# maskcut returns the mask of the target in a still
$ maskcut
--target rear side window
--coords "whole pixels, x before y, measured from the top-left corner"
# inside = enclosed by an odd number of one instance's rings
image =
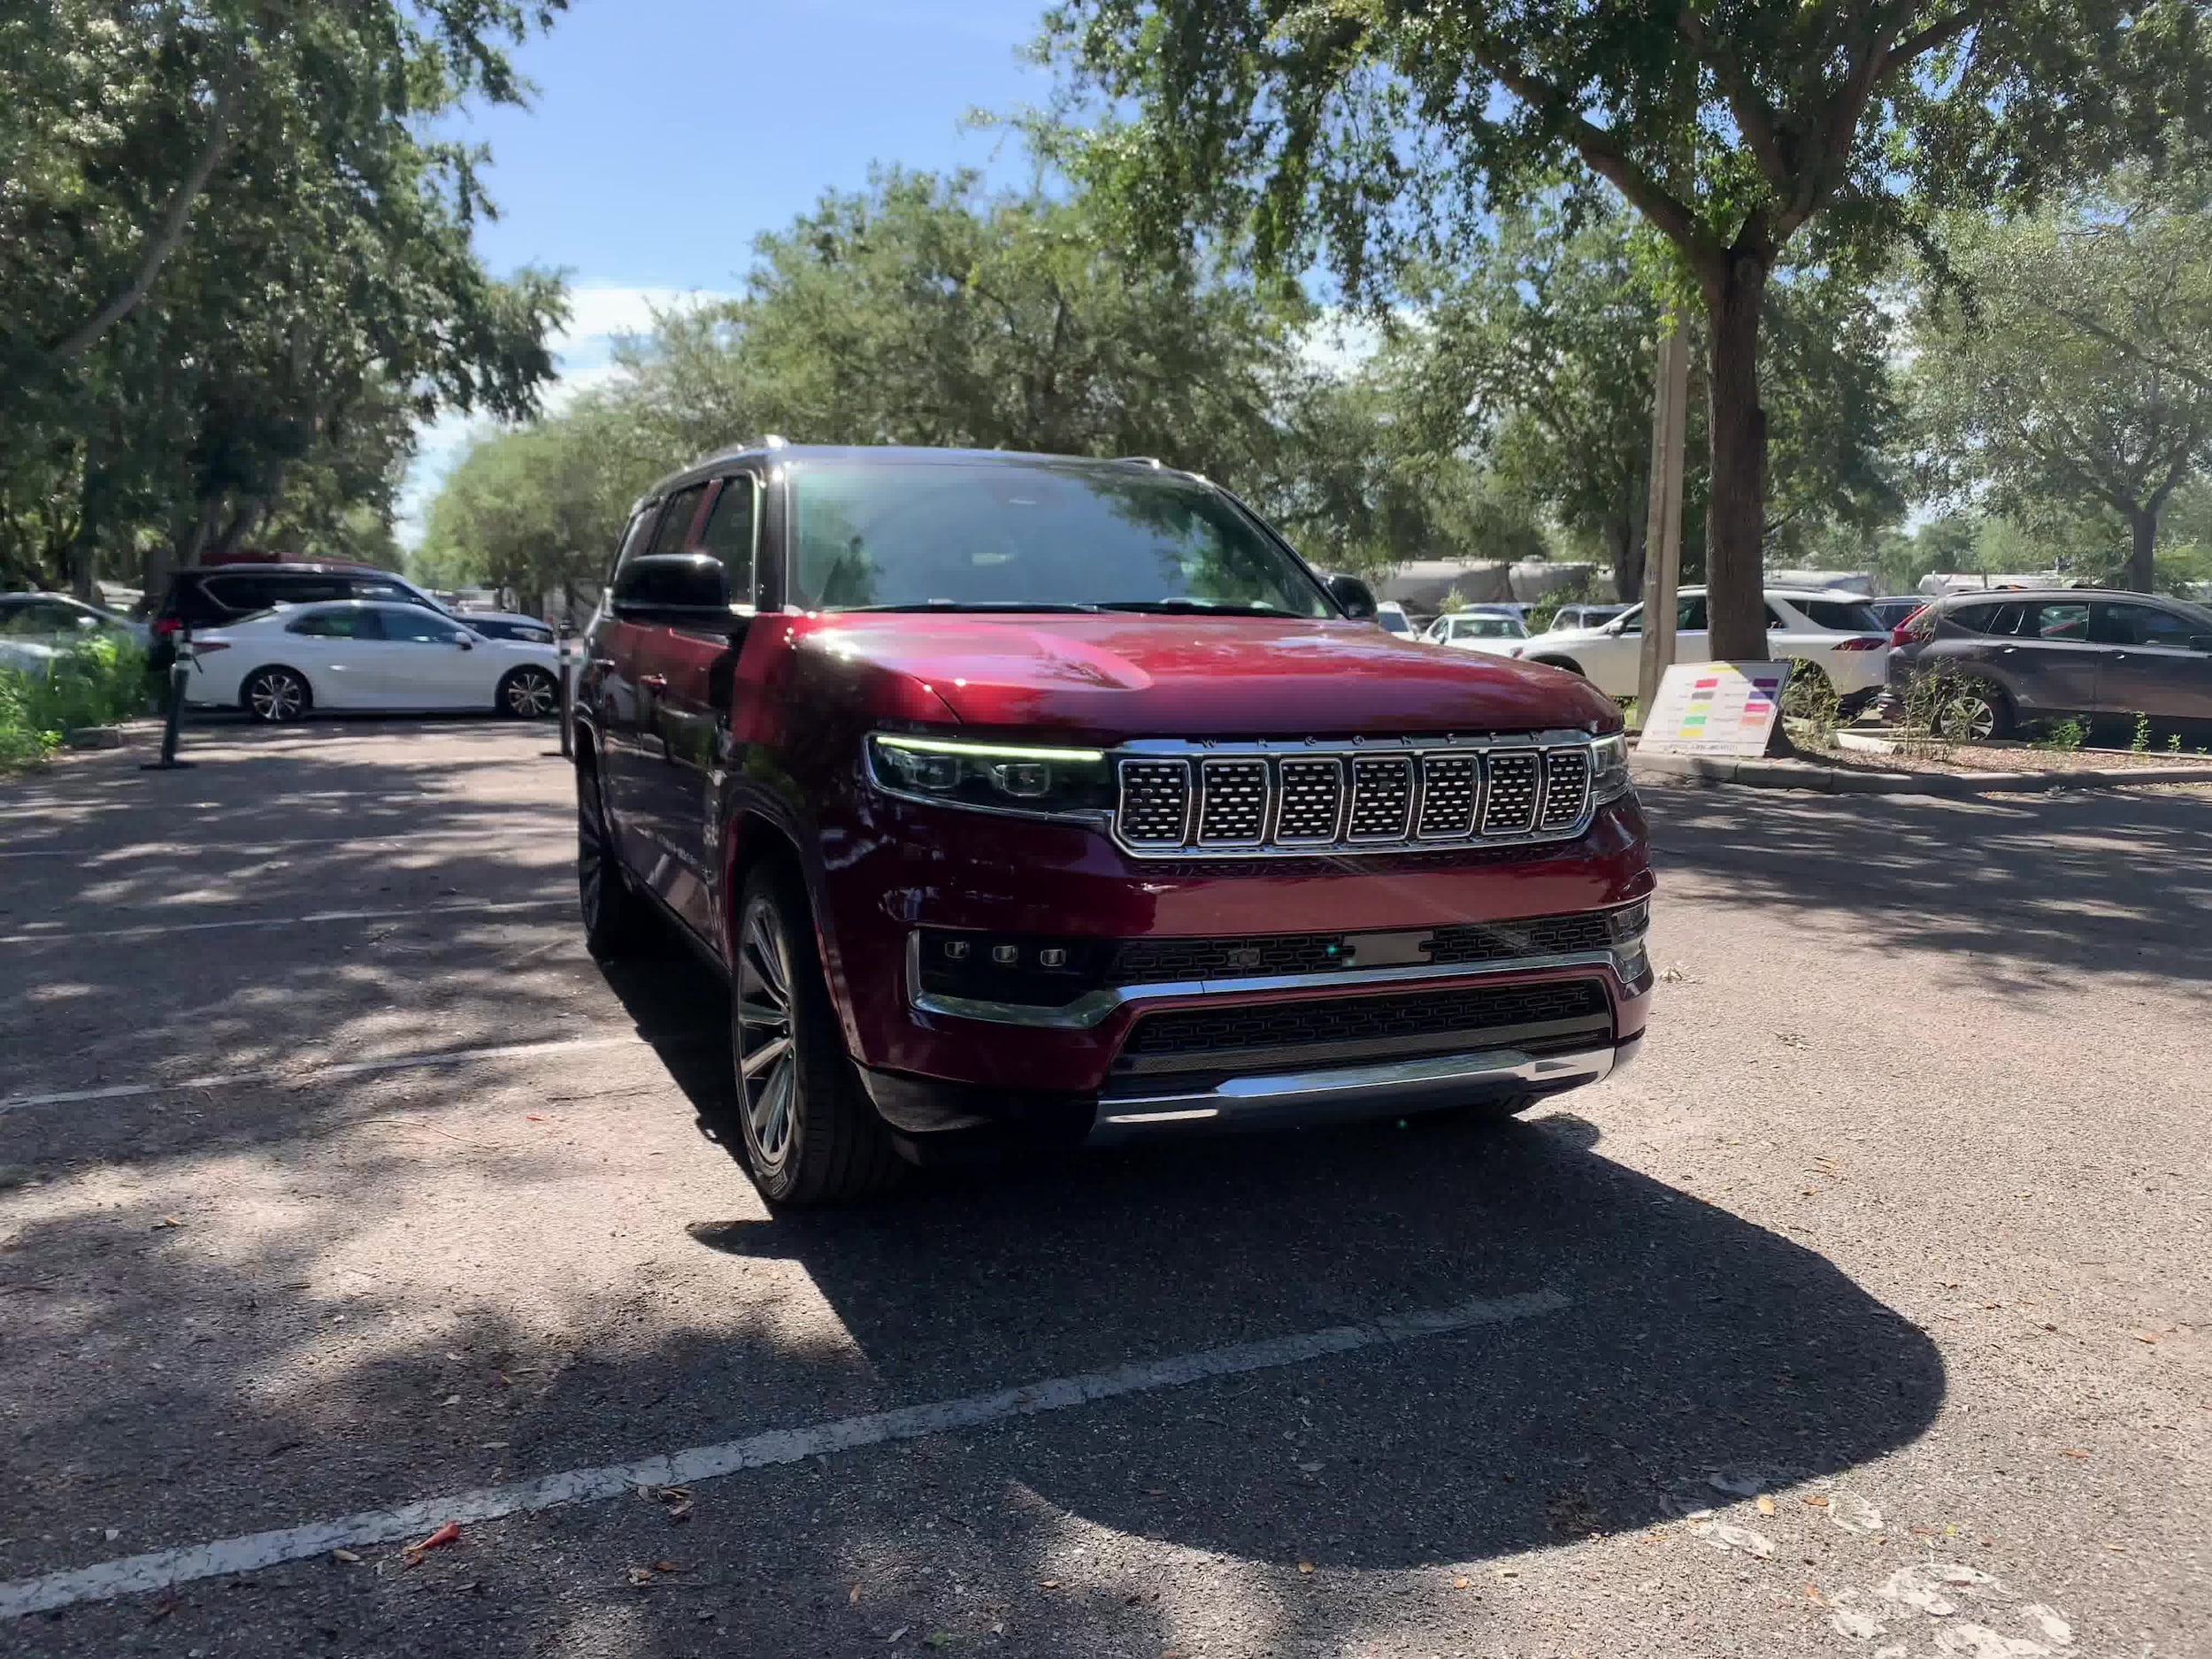
[[[2085,641],[2088,637],[2090,606],[2085,603],[2055,603],[2024,605],[2025,626],[2022,630],[2024,636],[2062,641]]]
[[[1869,605],[1841,601],[1816,599],[1792,602],[1816,625],[1824,628],[1858,633],[1882,632],[1882,624]]]
[[[652,543],[651,551],[656,554],[682,552],[693,520],[707,486],[701,483],[681,491],[672,498],[663,514]]]
[[[755,538],[754,490],[751,478],[741,475],[726,479],[712,507],[701,542],[701,549],[720,561],[727,573],[729,592],[737,603],[750,603],[754,591],[753,573]]]
[[[374,639],[380,637],[373,611],[349,609],[312,612],[287,625],[286,632],[312,637]]]

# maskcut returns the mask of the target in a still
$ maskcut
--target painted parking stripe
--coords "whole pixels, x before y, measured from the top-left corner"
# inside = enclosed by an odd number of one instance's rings
[[[242,842],[144,842],[120,848],[58,847],[0,851],[0,861],[60,857],[104,864],[151,858],[171,859],[210,856],[265,856],[305,847],[343,846],[368,849],[425,841],[480,840],[488,829],[512,829],[522,815],[501,816],[495,824],[479,826],[460,825],[436,830],[394,832],[364,831],[344,835],[273,839]],[[561,828],[572,821],[572,814],[549,808],[540,822],[527,826],[533,828]]]
[[[337,1548],[363,1547],[419,1536],[449,1521],[467,1524],[626,1495],[640,1487],[687,1485],[741,1471],[1052,1412],[1117,1397],[1295,1364],[1321,1357],[1539,1317],[1570,1307],[1566,1296],[1545,1290],[1202,1351],[941,1402],[761,1434],[622,1463],[562,1472],[320,1522],[151,1553],[0,1586],[0,1617],[45,1611],[304,1559]]]
[[[334,1078],[375,1072],[470,1064],[484,1060],[639,1045],[644,1041],[634,1033],[596,1038],[564,1039],[410,1055],[288,1070],[273,1069],[159,1081],[134,1083],[72,1091],[0,1097],[0,1113],[29,1107],[78,1103],[146,1096],[166,1092],[212,1088],[273,1081],[305,1086]]]
[[[148,925],[105,930],[51,929],[0,935],[0,945],[152,937],[169,934],[237,929],[280,928],[312,924],[399,919],[431,915],[500,915],[561,907],[572,908],[576,901],[571,895],[557,898],[486,903],[475,902],[421,905],[393,910],[321,911],[290,917]]]

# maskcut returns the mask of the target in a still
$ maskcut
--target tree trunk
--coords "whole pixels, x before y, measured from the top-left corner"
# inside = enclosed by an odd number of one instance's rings
[[[1646,527],[1640,512],[1629,511],[1609,515],[1604,528],[1604,538],[1617,600],[1623,603],[1633,603],[1641,592],[1647,552]]]
[[[1709,414],[1710,452],[1706,555],[1709,651],[1716,660],[1766,661],[1763,549],[1766,488],[1767,425],[1759,394],[1757,352],[1763,303],[1770,268],[1763,255],[1731,250],[1724,275],[1706,284],[1709,328]]]
[[[2147,593],[2154,591],[2154,556],[2158,516],[2156,510],[2131,510],[2127,514],[2131,533],[2131,551],[2127,572],[2127,586],[2133,590]]]

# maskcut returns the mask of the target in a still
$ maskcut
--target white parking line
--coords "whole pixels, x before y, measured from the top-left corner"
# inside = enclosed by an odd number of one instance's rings
[[[429,915],[460,914],[497,915],[557,907],[573,907],[575,899],[567,897],[488,903],[474,902],[419,905],[395,910],[312,912],[299,916],[142,926],[104,930],[52,929],[0,935],[0,945],[149,937],[176,933],[224,930],[280,927],[336,922],[397,919]]]
[[[466,1064],[488,1059],[639,1045],[644,1041],[632,1033],[618,1036],[557,1040],[401,1056],[370,1061],[345,1063],[294,1070],[271,1069],[164,1081],[124,1084],[81,1090],[0,1097],[0,1114],[24,1108],[141,1097],[165,1092],[227,1087],[279,1080],[304,1086],[332,1078],[373,1072]]]
[[[1546,1290],[1189,1354],[950,1400],[763,1434],[624,1463],[567,1471],[325,1521],[151,1553],[0,1586],[0,1618],[44,1611],[303,1559],[338,1548],[379,1544],[425,1533],[449,1521],[465,1524],[623,1495],[640,1487],[687,1485],[758,1468],[1051,1412],[1107,1399],[1289,1365],[1336,1354],[1542,1316],[1571,1306],[1565,1295]]]
[[[345,835],[276,839],[243,842],[142,842],[118,848],[42,848],[0,852],[0,859],[69,858],[104,865],[114,862],[157,858],[171,859],[207,856],[264,856],[304,847],[341,846],[371,849],[421,841],[478,840],[488,829],[514,829],[525,815],[517,814],[481,826],[460,825],[436,830],[393,832],[365,831]],[[559,828],[572,822],[572,814],[548,808],[542,823],[530,826],[534,828]]]

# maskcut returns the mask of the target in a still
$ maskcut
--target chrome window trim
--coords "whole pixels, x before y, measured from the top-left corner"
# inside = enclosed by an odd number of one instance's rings
[[[1320,971],[1294,974],[1148,983],[1097,989],[1056,1009],[933,994],[922,989],[919,930],[908,935],[906,970],[910,1005],[919,1013],[1039,1029],[1091,1030],[1126,1006],[1192,998],[1242,998],[1267,992],[1416,985],[1444,989],[1466,982],[1557,970],[1607,970],[1628,983],[1632,995],[1648,970],[1633,976],[1623,973],[1624,961],[1641,949],[1640,940],[1613,949],[1518,957],[1475,964]]]

